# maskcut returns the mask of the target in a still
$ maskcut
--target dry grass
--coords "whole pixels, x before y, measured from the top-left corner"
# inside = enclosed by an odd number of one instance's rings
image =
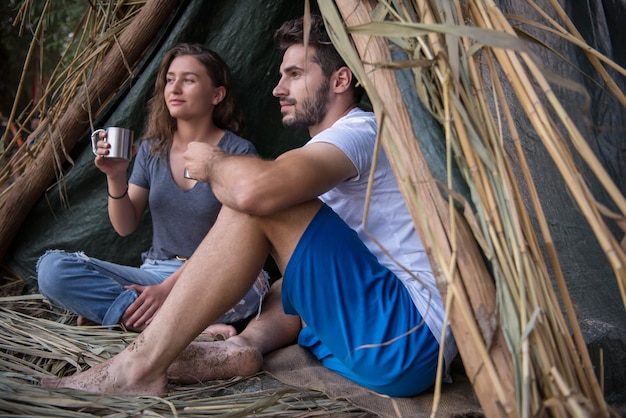
[[[76,327],[75,316],[46,303],[40,295],[0,297],[0,414],[14,416],[18,415],[58,417],[113,416],[217,416],[240,417],[250,416],[285,417],[319,416],[368,416],[364,412],[345,402],[331,400],[319,392],[302,390],[286,386],[263,373],[250,377],[172,387],[167,397],[106,396],[65,389],[49,389],[39,385],[39,378],[45,376],[62,376],[76,373],[115,355],[127,346],[138,334],[116,330],[110,330],[99,327]]]

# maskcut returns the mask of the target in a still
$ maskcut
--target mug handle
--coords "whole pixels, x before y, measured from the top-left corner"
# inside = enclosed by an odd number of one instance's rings
[[[93,154],[97,156],[98,155],[96,151],[97,151],[97,138],[99,133],[102,132],[106,132],[106,130],[104,129],[98,129],[91,133],[92,150]]]

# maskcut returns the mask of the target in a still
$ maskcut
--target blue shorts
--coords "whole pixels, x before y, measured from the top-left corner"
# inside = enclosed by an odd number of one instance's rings
[[[354,231],[328,206],[323,205],[302,236],[286,268],[282,288],[282,300],[285,313],[299,315],[306,325],[299,334],[298,343],[309,350],[328,368],[360,385],[390,396],[413,396],[431,387],[435,380],[439,345],[414,305],[408,292],[399,279],[388,269],[380,264]]]

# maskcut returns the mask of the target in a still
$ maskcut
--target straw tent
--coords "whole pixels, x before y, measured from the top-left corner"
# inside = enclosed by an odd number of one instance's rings
[[[624,3],[527,1],[396,1],[320,0],[315,4],[326,20],[334,42],[360,80],[379,119],[381,148],[389,155],[418,231],[423,238],[447,303],[451,326],[460,347],[460,357],[482,411],[488,416],[609,416],[626,401],[626,276],[625,233],[626,149],[623,139],[626,116],[626,51],[618,48],[624,37],[619,18],[626,13]],[[79,250],[116,262],[136,264],[139,252],[149,244],[149,233],[123,238],[116,237],[106,219],[105,179],[94,169],[87,134],[93,127],[123,125],[139,131],[159,58],[176,41],[199,41],[218,51],[230,65],[237,85],[236,92],[247,118],[249,137],[265,157],[272,157],[307,140],[303,132],[283,132],[270,93],[280,58],[271,45],[271,31],[285,19],[303,14],[309,2],[240,0],[207,2],[155,0],[135,3],[102,2],[87,15],[82,25],[100,35],[80,37],[82,55],[71,70],[59,69],[55,84],[52,80],[42,126],[28,137],[30,145],[17,149],[0,173],[4,188],[0,197],[0,256],[6,269],[25,281],[23,293],[37,292],[33,278],[36,258],[49,247]],[[35,346],[55,347],[47,337],[30,347],[28,360],[43,355]],[[36,373],[67,373],[69,369],[46,362]],[[446,402],[438,384],[431,400],[433,413]],[[86,343],[76,349],[93,361],[99,360]],[[10,312],[3,319],[15,333],[18,315]],[[38,313],[62,323],[72,320],[43,310]],[[68,354],[55,358],[82,367]],[[342,414],[360,413],[341,404]],[[19,385],[11,383],[11,392],[19,393]],[[57,334],[75,332],[68,326]]]

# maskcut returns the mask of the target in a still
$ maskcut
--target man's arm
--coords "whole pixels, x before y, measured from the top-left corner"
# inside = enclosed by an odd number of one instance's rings
[[[256,215],[267,215],[294,205],[313,199],[331,189],[338,184],[357,175],[356,169],[351,161],[339,148],[327,143],[316,143],[284,153],[275,160],[269,161],[254,157],[224,154],[219,148],[203,143],[195,142],[190,144],[185,156],[187,168],[191,176],[200,181],[209,182],[217,198],[225,205],[235,210]]]

